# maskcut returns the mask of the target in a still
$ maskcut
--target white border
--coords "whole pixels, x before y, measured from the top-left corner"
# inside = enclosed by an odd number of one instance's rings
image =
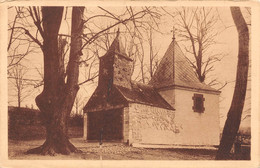
[[[230,168],[235,167],[241,167],[246,168],[251,167],[255,168],[260,167],[259,158],[260,158],[259,149],[259,127],[260,127],[259,123],[260,117],[259,113],[260,109],[259,89],[260,77],[259,69],[260,65],[260,28],[259,24],[260,18],[260,6],[258,2],[248,1],[239,2],[227,1],[148,1],[78,1],[55,1],[45,0],[43,1],[19,1],[5,2],[0,4],[0,20],[1,24],[0,29],[0,79],[1,82],[0,87],[0,139],[0,167],[79,167],[127,167],[187,167],[185,168],[194,167],[226,167]],[[146,161],[113,161],[105,161],[77,160],[20,160],[8,160],[7,151],[7,107],[7,68],[6,70],[7,62],[7,54],[6,50],[7,42],[7,6],[16,5],[14,6],[44,5],[49,6],[62,5],[60,4],[68,6],[95,6],[99,5],[106,6],[123,6],[127,5],[138,6],[195,6],[216,6],[220,7],[233,6],[247,6],[252,8],[252,33],[251,35],[252,39],[251,43],[252,65],[252,117],[252,149],[251,161]]]

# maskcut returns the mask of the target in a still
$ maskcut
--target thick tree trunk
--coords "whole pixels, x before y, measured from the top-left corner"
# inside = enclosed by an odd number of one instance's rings
[[[236,80],[235,88],[231,106],[228,113],[223,132],[219,148],[217,153],[216,160],[225,160],[230,159],[229,155],[240,125],[242,112],[246,93],[247,83],[248,72],[249,60],[249,34],[247,25],[244,19],[239,7],[231,7],[231,13],[237,29],[239,38],[239,45],[238,60]]]
[[[81,36],[83,32],[83,19],[82,21],[84,7],[73,7],[72,15],[71,44],[69,60],[66,73],[64,69],[64,59],[61,50],[58,40],[58,34],[61,22],[63,11],[63,7],[43,7],[42,9],[44,36],[43,49],[44,59],[44,88],[42,93],[36,97],[36,103],[44,117],[44,122],[46,129],[46,140],[43,145],[37,148],[29,150],[28,153],[34,153],[54,155],[55,153],[66,154],[73,152],[79,152],[74,145],[70,143],[68,136],[68,123],[70,115],[77,92],[79,88],[78,84],[79,66],[79,57],[82,55],[81,50],[82,43]],[[67,77],[67,80],[64,78]]]

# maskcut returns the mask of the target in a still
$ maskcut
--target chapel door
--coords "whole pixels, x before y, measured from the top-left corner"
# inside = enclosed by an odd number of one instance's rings
[[[111,110],[97,112],[94,112],[88,113],[88,140],[100,140],[100,139],[101,129],[102,131],[102,139],[110,141],[111,140],[122,140],[123,138],[123,109],[115,109]]]

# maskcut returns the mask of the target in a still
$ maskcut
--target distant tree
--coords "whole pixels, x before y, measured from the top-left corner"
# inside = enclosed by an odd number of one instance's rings
[[[227,117],[223,131],[222,136],[219,147],[216,157],[217,160],[223,160],[230,159],[229,155],[240,125],[242,112],[244,105],[247,86],[248,73],[249,63],[249,32],[248,27],[245,20],[239,7],[230,7],[231,13],[238,32],[239,42],[238,60],[236,78],[235,88],[232,101],[231,106],[228,112]]]
[[[40,47],[30,39],[28,39],[28,35],[20,30],[24,27],[22,26],[27,20],[30,17],[24,13],[24,7],[11,7],[8,9],[16,11],[13,18],[9,18],[8,23],[8,34],[9,36],[7,49],[8,55],[8,65],[7,63],[8,80],[12,85],[9,86],[13,88],[9,93],[9,97],[8,100],[11,104],[14,94],[17,99],[17,105],[20,109],[22,103],[28,98],[37,90],[33,89],[40,84],[42,80],[34,79],[30,78],[30,68],[26,67],[29,64],[28,59],[26,59],[27,56],[36,52]],[[24,22],[20,22],[23,18]]]
[[[149,30],[149,35],[148,39],[149,45],[149,68],[150,80],[153,76],[153,75],[157,68],[159,63],[158,60],[158,51],[156,51],[153,43],[153,30],[151,27]]]
[[[154,23],[150,21],[147,25],[147,29],[138,30],[133,27],[129,26],[125,28],[121,26],[120,31],[121,36],[121,41],[125,48],[127,55],[133,59],[133,71],[136,70],[138,75],[134,75],[133,80],[138,82],[147,83],[150,79],[152,75],[155,71],[158,65],[158,50],[155,49],[153,42],[153,33],[155,29],[151,24]],[[103,55],[100,55],[101,51],[106,52],[109,48],[118,30],[116,29],[112,30],[110,29],[105,32],[103,36],[92,43],[96,44],[89,49],[93,54],[99,58]],[[145,53],[145,47],[149,47],[149,53]],[[153,21],[156,22],[158,21]]]
[[[154,38],[153,35],[154,27],[153,29],[151,24],[150,27],[150,28],[144,31],[144,34],[146,34],[146,37],[140,37],[140,44],[137,49],[137,57],[140,63],[141,75],[141,79],[142,83],[147,83],[152,77],[157,68],[159,62],[158,59],[158,50],[155,49],[153,42]],[[144,51],[144,46],[146,42],[149,48],[149,52],[147,55]],[[143,39],[145,40],[142,40]]]
[[[9,72],[9,77],[8,75],[9,81],[12,83],[15,93],[16,91],[17,103],[18,108],[20,108],[23,101],[29,96],[30,96],[31,91],[28,90],[29,83],[27,83],[32,81],[26,79],[25,76],[28,71],[28,69],[24,66],[19,63],[15,65],[14,65],[10,71]]]
[[[221,60],[225,54],[221,53],[212,52],[212,47],[217,44],[216,38],[220,31],[216,28],[217,22],[218,24],[219,19],[216,8],[202,7],[197,7],[191,8],[183,7],[181,8],[176,8],[174,13],[168,12],[166,8],[163,8],[166,13],[172,16],[174,24],[175,33],[178,38],[180,42],[183,42],[184,50],[190,63],[194,70],[200,82],[204,82],[210,72],[214,70],[214,63]],[[216,79],[212,79],[206,83],[212,86],[220,83]]]

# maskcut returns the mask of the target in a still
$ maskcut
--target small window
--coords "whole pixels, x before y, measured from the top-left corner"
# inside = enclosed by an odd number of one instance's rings
[[[193,98],[192,96],[193,102],[193,106],[192,108],[194,112],[196,112],[203,113],[205,109],[204,106],[205,97],[204,99],[202,94],[194,94]]]

